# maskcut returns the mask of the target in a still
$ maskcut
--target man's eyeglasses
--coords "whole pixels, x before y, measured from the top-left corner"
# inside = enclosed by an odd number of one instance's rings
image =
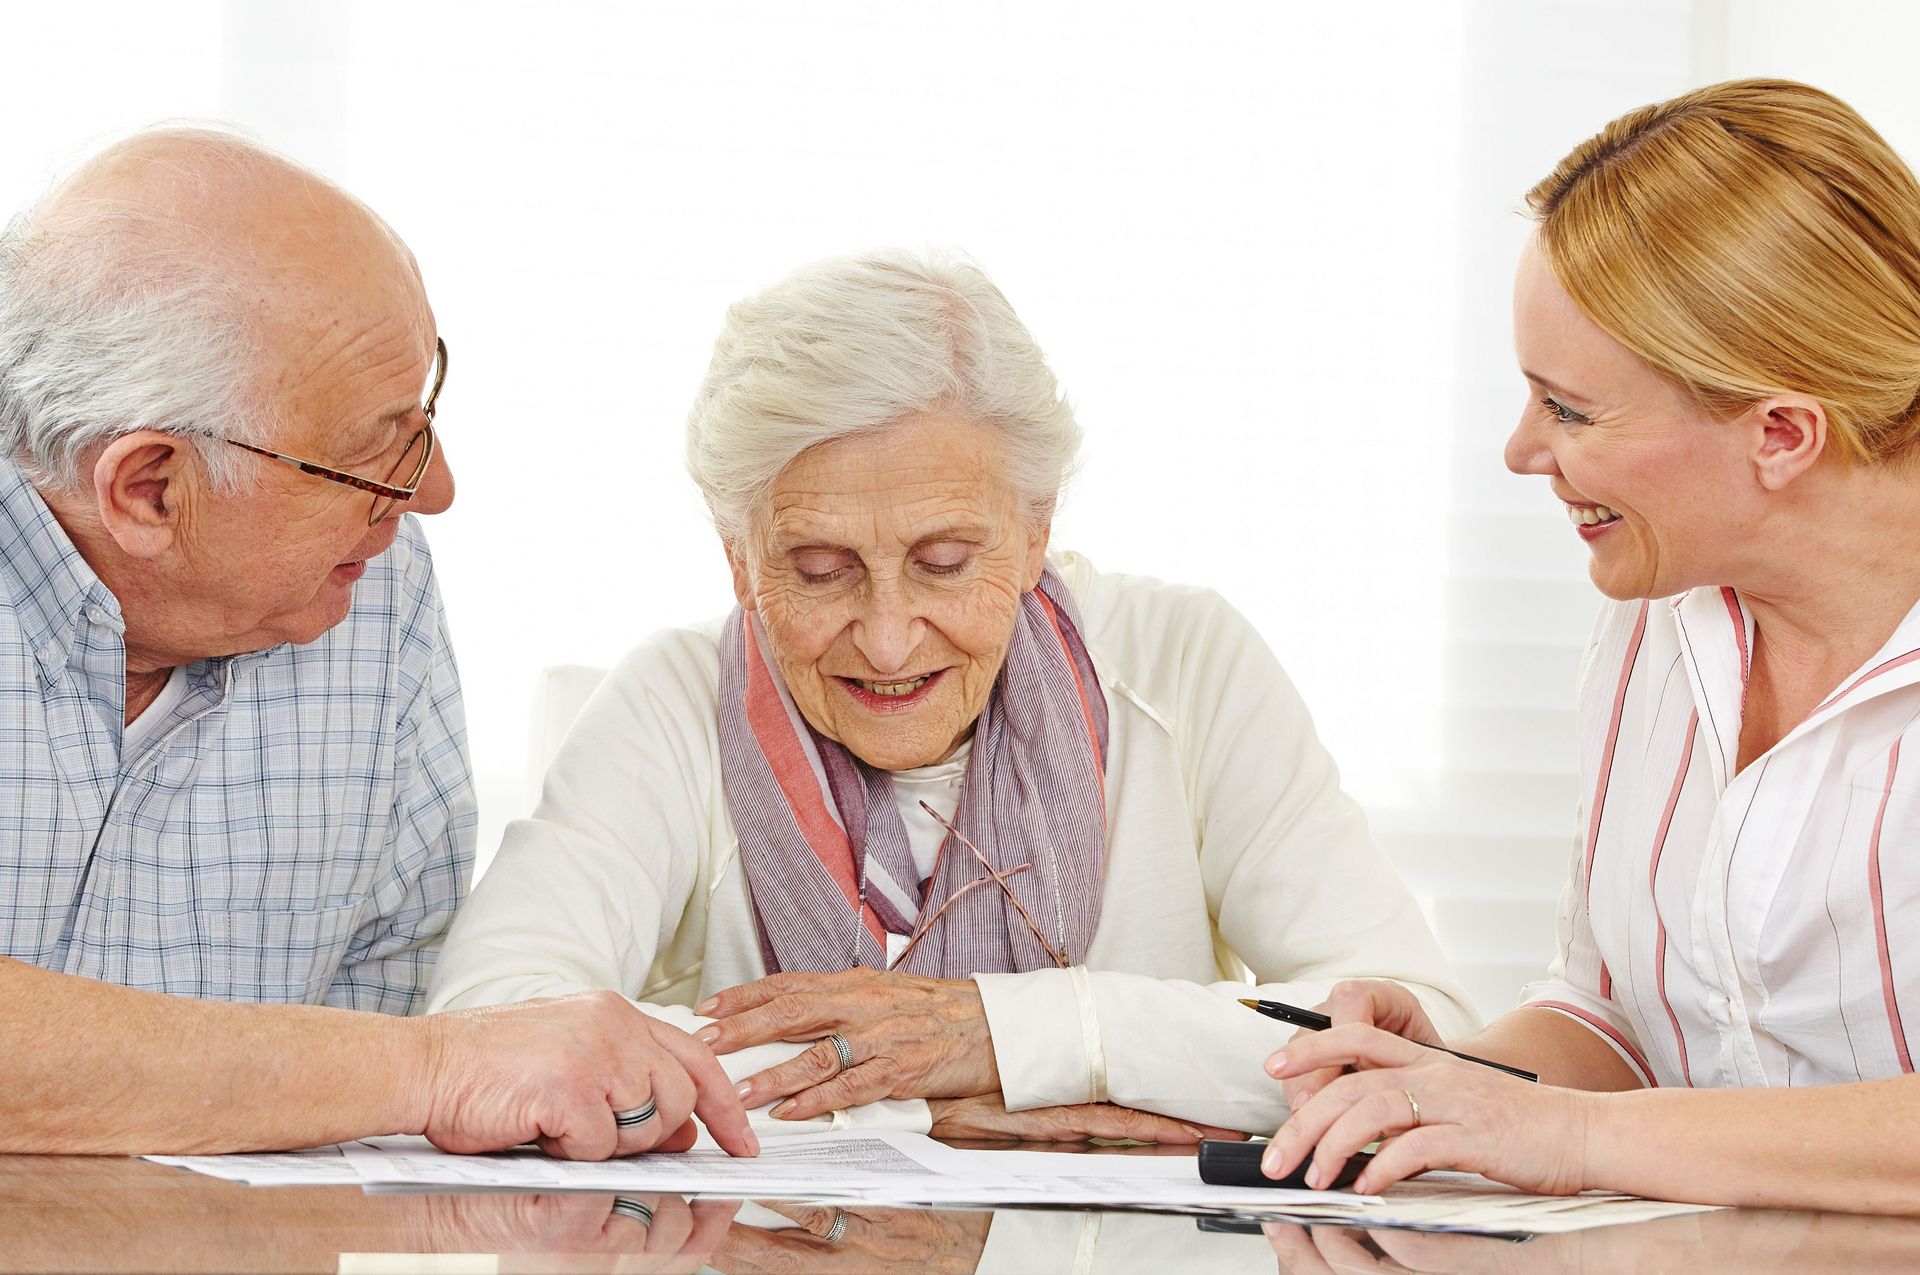
[[[231,438],[222,439],[231,445],[290,465],[306,473],[372,493],[373,502],[368,521],[369,527],[378,524],[389,514],[397,503],[411,500],[417,492],[435,453],[436,441],[432,425],[438,397],[447,375],[448,353],[444,339],[436,343],[435,369],[422,409],[428,423],[414,434],[385,481],[377,481],[308,460],[270,450]],[[395,480],[410,467],[410,472],[404,483]]]

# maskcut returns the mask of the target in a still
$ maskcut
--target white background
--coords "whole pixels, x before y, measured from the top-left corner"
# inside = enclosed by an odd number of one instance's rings
[[[680,463],[681,427],[725,306],[810,258],[885,243],[959,245],[983,262],[1037,335],[1087,429],[1086,466],[1055,531],[1102,566],[1213,585],[1239,604],[1277,649],[1485,1012],[1501,1010],[1551,952],[1551,909],[1572,837],[1574,660],[1595,606],[1580,546],[1543,484],[1506,475],[1499,448],[1525,396],[1508,351],[1507,296],[1524,192],[1565,151],[1624,109],[1724,77],[1762,73],[1805,79],[1846,96],[1906,154],[1920,157],[1920,104],[1910,88],[1920,13],[1904,5],[1776,0],[1406,0],[1400,3],[1051,3],[1046,0],[629,3],[172,3],[4,5],[9,68],[0,89],[0,205],[17,206],[103,139],[169,117],[225,118],[338,179],[384,214],[416,250],[454,358],[441,423],[460,488],[456,507],[429,525],[463,670],[488,856],[503,822],[528,808],[527,720],[537,671],[556,662],[607,664],[654,627],[718,614],[729,602],[721,555]]]

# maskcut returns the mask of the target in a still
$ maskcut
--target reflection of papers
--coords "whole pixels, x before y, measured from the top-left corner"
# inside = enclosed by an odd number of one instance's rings
[[[1034,1205],[1157,1209],[1503,1233],[1564,1231],[1701,1211],[1701,1207],[1596,1193],[1573,1197],[1531,1197],[1468,1174],[1433,1174],[1398,1186],[1385,1198],[1333,1192],[1227,1187],[1201,1183],[1192,1156],[1090,1154],[1011,1150],[982,1151],[953,1149],[922,1135],[885,1131],[845,1131],[763,1139],[760,1157],[736,1160],[708,1144],[686,1152],[590,1163],[556,1160],[530,1148],[477,1156],[447,1155],[417,1137],[378,1138],[321,1150],[272,1155],[149,1157],[156,1161],[255,1185],[358,1183],[367,1189],[516,1188],[758,1196],[878,1205]]]
[[[157,1163],[184,1168],[226,1180],[258,1186],[302,1185],[307,1186],[360,1184],[363,1178],[345,1159],[339,1145],[320,1148],[279,1153],[236,1154],[208,1156],[148,1156],[144,1158]]]

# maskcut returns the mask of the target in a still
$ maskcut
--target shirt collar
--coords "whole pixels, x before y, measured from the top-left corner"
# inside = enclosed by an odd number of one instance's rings
[[[6,529],[0,543],[0,596],[11,605],[24,636],[48,677],[56,676],[69,660],[83,617],[124,633],[124,624],[118,601],[98,578],[26,476],[12,463],[0,459],[0,528]]]

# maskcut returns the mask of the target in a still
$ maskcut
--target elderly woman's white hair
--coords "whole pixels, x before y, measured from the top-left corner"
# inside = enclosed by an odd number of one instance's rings
[[[996,429],[1003,438],[1009,478],[1033,519],[1048,518],[1077,457],[1081,431],[1036,343],[1005,298],[976,264],[955,254],[880,250],[806,265],[769,289],[730,307],[707,374],[687,422],[687,465],[729,544],[743,540],[775,479],[802,451],[838,438],[883,430],[917,414],[943,412]]]
[[[89,200],[76,209],[57,188],[0,230],[0,452],[38,480],[63,489],[81,484],[80,460],[90,448],[127,433],[151,429],[187,439],[197,448],[216,489],[236,487],[245,455],[218,440],[267,441],[273,430],[272,408],[258,383],[259,338],[247,317],[251,298],[230,264],[192,227],[117,200]],[[209,127],[152,129],[133,140],[181,138],[235,166],[290,162],[243,137]]]

